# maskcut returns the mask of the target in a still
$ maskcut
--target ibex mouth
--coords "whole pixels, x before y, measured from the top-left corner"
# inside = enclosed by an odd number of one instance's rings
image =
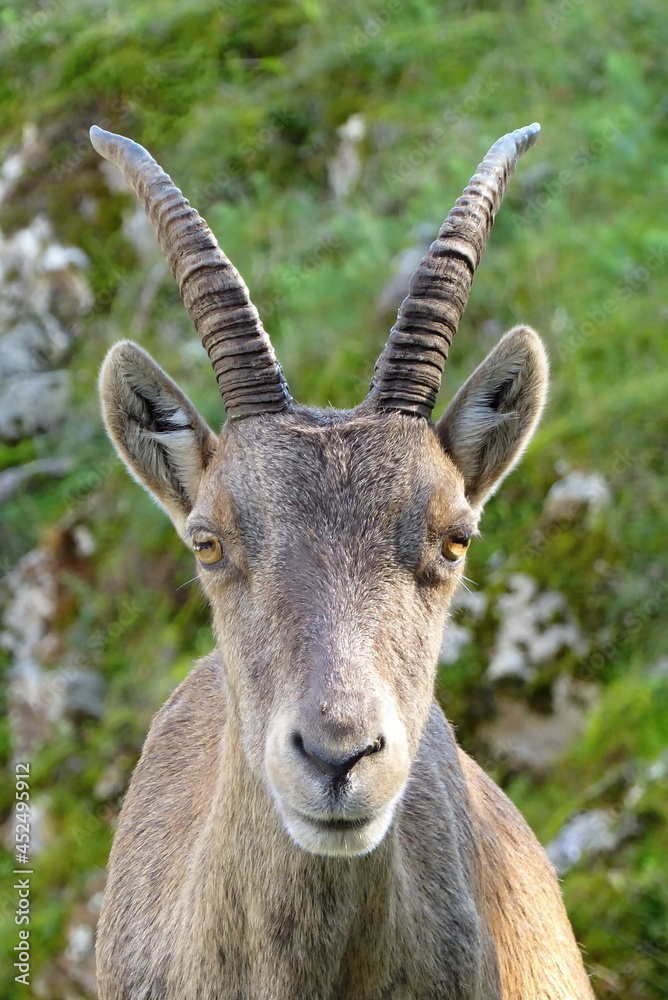
[[[351,831],[363,829],[371,822],[371,817],[366,817],[347,820],[345,819],[329,819],[327,820],[319,819],[302,814],[302,818],[317,828],[326,831]]]
[[[366,854],[373,850],[384,837],[392,820],[396,799],[387,803],[377,812],[371,815],[346,819],[340,816],[328,819],[315,817],[296,809],[283,800],[280,804],[280,810],[288,831],[298,845],[311,853],[332,856],[352,856]]]

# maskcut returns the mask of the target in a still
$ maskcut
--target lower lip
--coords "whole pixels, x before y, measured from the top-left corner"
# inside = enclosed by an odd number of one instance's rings
[[[360,830],[368,826],[370,822],[370,818],[365,818],[350,820],[322,820],[302,814],[302,818],[312,825],[324,832],[352,832]]]

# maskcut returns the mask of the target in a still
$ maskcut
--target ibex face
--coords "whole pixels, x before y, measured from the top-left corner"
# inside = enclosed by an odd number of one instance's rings
[[[131,142],[94,130],[95,148],[120,166],[144,202],[216,372],[229,418],[218,440],[177,387],[140,348],[125,341],[111,350],[100,375],[103,410],[110,435],[132,472],[160,501],[199,560],[201,581],[212,605],[217,641],[225,671],[229,712],[224,738],[242,754],[245,765],[264,783],[294,841],[309,852],[328,855],[369,853],[387,833],[416,755],[430,706],[444,615],[462,573],[465,552],[485,499],[514,464],[533,431],[543,405],[547,372],[543,349],[534,332],[522,327],[508,333],[462,388],[436,426],[429,420],[447,353],[494,216],[518,156],[533,142],[536,126],[505,136],[490,151],[417,271],[376,371],[368,398],[351,412],[314,411],[294,405],[268,340],[242,282],[203,223],[148,154]]]
[[[203,479],[185,530],[187,539],[221,539],[223,558],[199,571],[211,604],[241,741],[249,765],[267,782],[289,832],[302,847],[320,854],[364,853],[374,847],[386,831],[408,775],[428,713],[445,607],[462,572],[461,547],[475,529],[476,517],[465,497],[463,480],[443,452],[432,429],[423,421],[397,413],[336,417],[308,412],[228,423],[216,457]]]

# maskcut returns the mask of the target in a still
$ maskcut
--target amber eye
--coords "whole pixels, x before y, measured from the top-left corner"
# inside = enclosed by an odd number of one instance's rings
[[[204,564],[211,565],[219,562],[222,557],[222,547],[220,542],[215,536],[202,536],[197,538],[193,542],[193,547],[199,561]]]
[[[459,561],[465,554],[470,541],[470,535],[453,533],[447,535],[444,539],[442,547],[442,554],[448,560],[454,562]]]

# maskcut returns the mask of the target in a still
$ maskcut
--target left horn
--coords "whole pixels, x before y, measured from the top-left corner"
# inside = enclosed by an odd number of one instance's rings
[[[428,418],[434,407],[450,345],[466,306],[474,273],[479,263],[509,180],[521,155],[532,146],[540,130],[540,124],[534,124],[504,135],[492,146],[440,229],[438,236],[412,277],[407,298],[403,302],[386,346],[376,364],[368,398],[378,409],[394,409]]]
[[[91,142],[96,151],[119,168],[139,199],[156,232],[161,247],[176,280],[186,309],[210,358],[228,416],[233,419],[289,409],[292,401],[281,369],[243,279],[222,251],[207,224],[191,206],[169,177],[143,147],[131,140],[93,126],[90,131]]]

